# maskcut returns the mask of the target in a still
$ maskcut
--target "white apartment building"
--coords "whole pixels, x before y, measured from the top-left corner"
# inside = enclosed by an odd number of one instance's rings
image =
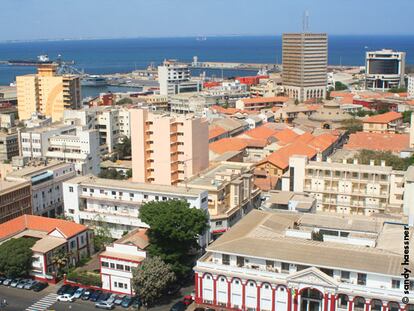
[[[412,248],[405,267],[400,264],[404,261],[404,235],[408,233],[406,241],[413,243],[413,230],[404,224],[405,220],[397,219],[377,219],[350,215],[346,216],[320,214],[302,214],[294,212],[271,212],[253,211],[208,247],[205,255],[198,260],[195,269],[195,299],[197,305],[227,310],[306,311],[395,311],[414,309],[414,281],[403,276],[404,267],[413,271],[414,265]],[[402,297],[406,297],[404,301],[412,304],[402,304]]]
[[[63,215],[63,207],[64,203],[63,198],[63,182],[76,176],[75,165],[72,163],[64,163],[56,161],[51,161],[50,163],[38,161],[39,162],[30,163],[22,169],[9,173],[4,180],[11,181],[28,181],[31,183],[32,195],[32,213],[35,215],[54,218],[59,215]]]
[[[20,132],[19,138],[20,152],[21,156],[31,159],[40,159],[57,160],[61,162],[65,162],[74,163],[77,175],[93,174],[98,174],[100,170],[99,161],[100,163],[99,142],[99,133],[95,130],[84,129],[83,127],[70,124],[55,123],[47,127],[43,127],[24,129]]]
[[[133,277],[132,269],[137,268],[146,257],[147,253],[145,249],[149,244],[146,234],[147,229],[136,229],[115,242],[111,245],[106,247],[105,251],[99,254],[99,259],[101,268],[100,275],[101,273],[102,289],[113,292],[113,293],[133,295],[134,291],[131,281]]]
[[[90,176],[77,177],[64,183],[63,188],[65,207],[65,215],[73,218],[75,222],[87,225],[97,225],[105,223],[114,238],[120,238],[125,233],[137,228],[148,228],[148,225],[139,218],[139,212],[141,205],[151,201],[184,200],[188,202],[191,208],[195,208],[200,209],[208,213],[208,194],[207,190],[190,189],[183,187],[137,183],[121,180],[111,180],[98,178],[90,175]],[[199,239],[202,246],[208,244],[208,233]]]
[[[175,62],[176,61],[164,60],[163,65],[158,67],[158,79],[160,87],[160,95],[166,95],[168,96],[188,92],[198,92],[202,90],[202,81],[191,81],[191,73],[188,65]]]
[[[408,75],[408,80],[407,87],[408,97],[410,98],[414,98],[414,75]]]
[[[394,170],[390,167],[386,166],[384,161],[379,165],[374,165],[373,161],[368,165],[359,164],[355,159],[351,165],[345,162],[339,163],[334,163],[328,158],[326,162],[321,161],[319,158],[315,161],[309,161],[306,156],[292,156],[289,162],[289,170],[282,178],[282,190],[309,193],[317,199],[317,210],[345,214],[360,214],[369,215],[381,213],[402,213],[404,194],[405,172]]]

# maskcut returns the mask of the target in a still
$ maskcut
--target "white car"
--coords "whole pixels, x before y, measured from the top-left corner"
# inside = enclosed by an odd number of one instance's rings
[[[74,299],[71,295],[67,294],[62,294],[64,295],[59,295],[56,299],[57,301],[64,302],[73,302],[74,300]]]

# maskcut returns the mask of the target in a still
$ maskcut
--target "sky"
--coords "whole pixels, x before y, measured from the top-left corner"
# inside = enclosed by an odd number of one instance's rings
[[[412,13],[414,9],[414,0],[395,0],[391,3],[387,0],[219,0],[0,0],[0,40],[26,40],[76,38],[174,37],[182,36],[215,35],[276,35],[286,32],[301,31],[303,11],[307,10],[310,16],[309,31],[320,32],[327,32],[331,35],[340,34],[410,35],[414,33],[412,25]]]

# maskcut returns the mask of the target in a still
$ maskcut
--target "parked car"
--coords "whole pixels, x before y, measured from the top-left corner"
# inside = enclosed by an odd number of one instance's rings
[[[14,279],[8,278],[5,280],[4,280],[2,284],[5,286],[10,286],[10,285],[13,280]]]
[[[96,308],[109,310],[114,309],[114,305],[113,303],[109,303],[105,301],[100,301],[95,304],[95,306]]]
[[[78,288],[74,294],[73,293],[73,298],[75,299],[79,299],[81,297],[85,290],[84,288]]]
[[[39,281],[34,280],[30,280],[25,284],[24,289],[29,290],[33,289],[34,287],[38,282]]]
[[[122,301],[121,306],[125,308],[127,308],[131,306],[132,302],[132,297],[130,296],[125,296],[123,300]]]
[[[94,302],[97,302],[99,297],[102,293],[102,291],[101,290],[97,290],[93,292],[90,297],[90,300]]]
[[[115,299],[114,304],[117,305],[121,305],[122,301],[126,295],[119,295],[117,299]]]
[[[64,285],[63,285],[57,290],[57,294],[59,295],[63,295],[67,289],[71,287],[70,285],[66,284]]]
[[[141,307],[142,306],[142,302],[140,298],[137,296],[136,295],[133,299],[132,305],[133,309],[137,309]]]
[[[77,286],[71,286],[63,293],[65,294],[69,294],[71,296],[75,295],[73,294],[80,288]]]
[[[88,289],[82,294],[81,299],[84,300],[89,300],[91,296],[91,295],[96,291],[92,289]]]
[[[182,301],[186,306],[190,305],[193,301],[193,299],[192,295],[188,295],[184,296]]]
[[[176,303],[171,307],[170,311],[182,311],[186,310],[187,306],[181,301],[180,301]]]
[[[13,280],[10,284],[10,286],[15,288],[15,286],[16,288],[21,279],[19,278],[15,278],[17,279],[13,279]]]
[[[110,296],[106,301],[109,303],[115,303],[113,302],[117,299],[117,295],[115,294],[111,294]]]
[[[38,282],[34,285],[33,290],[33,291],[37,292],[41,291],[48,286],[48,283],[44,282]]]
[[[26,279],[23,279],[19,281],[16,287],[16,288],[23,289],[25,286],[30,280]]]
[[[8,278],[4,276],[0,276],[0,284],[1,284]]]
[[[105,292],[104,292],[100,294],[97,301],[99,302],[100,301],[107,301],[107,300],[110,296],[112,294]]]
[[[62,294],[64,295],[59,295],[56,299],[57,301],[64,302],[73,302],[74,300],[74,299],[71,295],[67,294]]]

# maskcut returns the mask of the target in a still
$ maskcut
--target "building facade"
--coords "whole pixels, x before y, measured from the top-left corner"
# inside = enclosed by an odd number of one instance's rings
[[[195,269],[195,300],[197,305],[225,310],[308,311],[388,311],[414,310],[414,305],[401,303],[401,297],[407,297],[410,304],[413,299],[414,281],[405,280],[401,274],[400,262],[404,251],[402,239],[397,242],[388,239],[401,235],[406,229],[402,223],[388,224],[384,221],[347,219],[307,214],[267,212],[253,211],[226,233],[208,247],[205,255],[198,260]],[[324,241],[311,239],[316,231],[323,236]],[[408,270],[414,265],[410,259],[407,263]]]
[[[190,116],[172,116],[165,114],[158,114],[150,112],[146,109],[131,109],[132,172],[133,172],[133,181],[167,185],[174,185],[187,179],[208,167],[209,162],[208,141],[208,122],[201,118]]]
[[[19,118],[22,120],[31,118],[33,112],[38,112],[53,119],[53,121],[58,121],[63,119],[64,110],[80,108],[81,104],[80,85],[80,77],[71,75],[60,75],[56,74],[57,64],[43,64],[38,66],[38,73],[33,75],[16,76],[18,107]]]
[[[387,90],[393,88],[400,88],[405,86],[404,76],[405,74],[405,52],[400,52],[384,49],[379,51],[371,51],[366,53],[366,79],[365,81],[367,89],[378,90]]]
[[[200,209],[208,213],[208,194],[206,190],[189,189],[182,187],[156,185],[116,180],[101,179],[90,175],[91,176],[77,177],[65,182],[63,186],[63,191],[65,206],[65,215],[73,218],[74,222],[92,226],[98,226],[103,223],[108,227],[113,238],[120,238],[125,233],[137,228],[149,228],[139,217],[140,206],[150,201],[183,200],[188,202],[191,208],[195,208]],[[200,238],[200,243],[205,246],[208,241],[208,234]]]
[[[19,154],[19,145],[18,134],[16,130],[15,129],[11,129],[9,130],[4,130],[0,134],[0,161],[4,161],[11,160],[13,156],[18,156]]]
[[[380,213],[401,213],[403,205],[404,195],[408,195],[404,190],[405,176],[406,172],[402,171],[393,170],[392,167],[386,166],[384,161],[379,165],[375,165],[374,160],[368,165],[359,164],[356,160],[351,164],[345,162],[341,163],[334,163],[328,158],[325,163],[319,159],[310,162],[306,156],[291,156],[289,163],[289,170],[282,178],[282,190],[287,191],[303,192],[312,194],[318,200],[317,207],[318,211],[334,212],[342,214],[361,214],[368,215]]]
[[[72,163],[65,163],[54,161],[49,163],[45,162],[38,162],[32,163],[20,170],[14,171],[10,173],[6,176],[5,180],[10,181],[27,181],[31,184],[32,194],[32,210],[31,214],[41,216],[54,218],[59,215],[62,215],[64,210],[63,207],[63,182],[76,176],[75,165]]]
[[[0,224],[8,221],[25,214],[32,214],[31,186],[29,182],[25,181],[0,181]]]
[[[314,98],[326,98],[327,82],[328,46],[328,39],[327,34],[305,33],[289,33],[282,36],[282,60],[283,64],[282,79],[285,91],[289,97],[302,102]]]
[[[407,87],[408,97],[410,98],[414,98],[414,75],[408,75],[408,80]]]

